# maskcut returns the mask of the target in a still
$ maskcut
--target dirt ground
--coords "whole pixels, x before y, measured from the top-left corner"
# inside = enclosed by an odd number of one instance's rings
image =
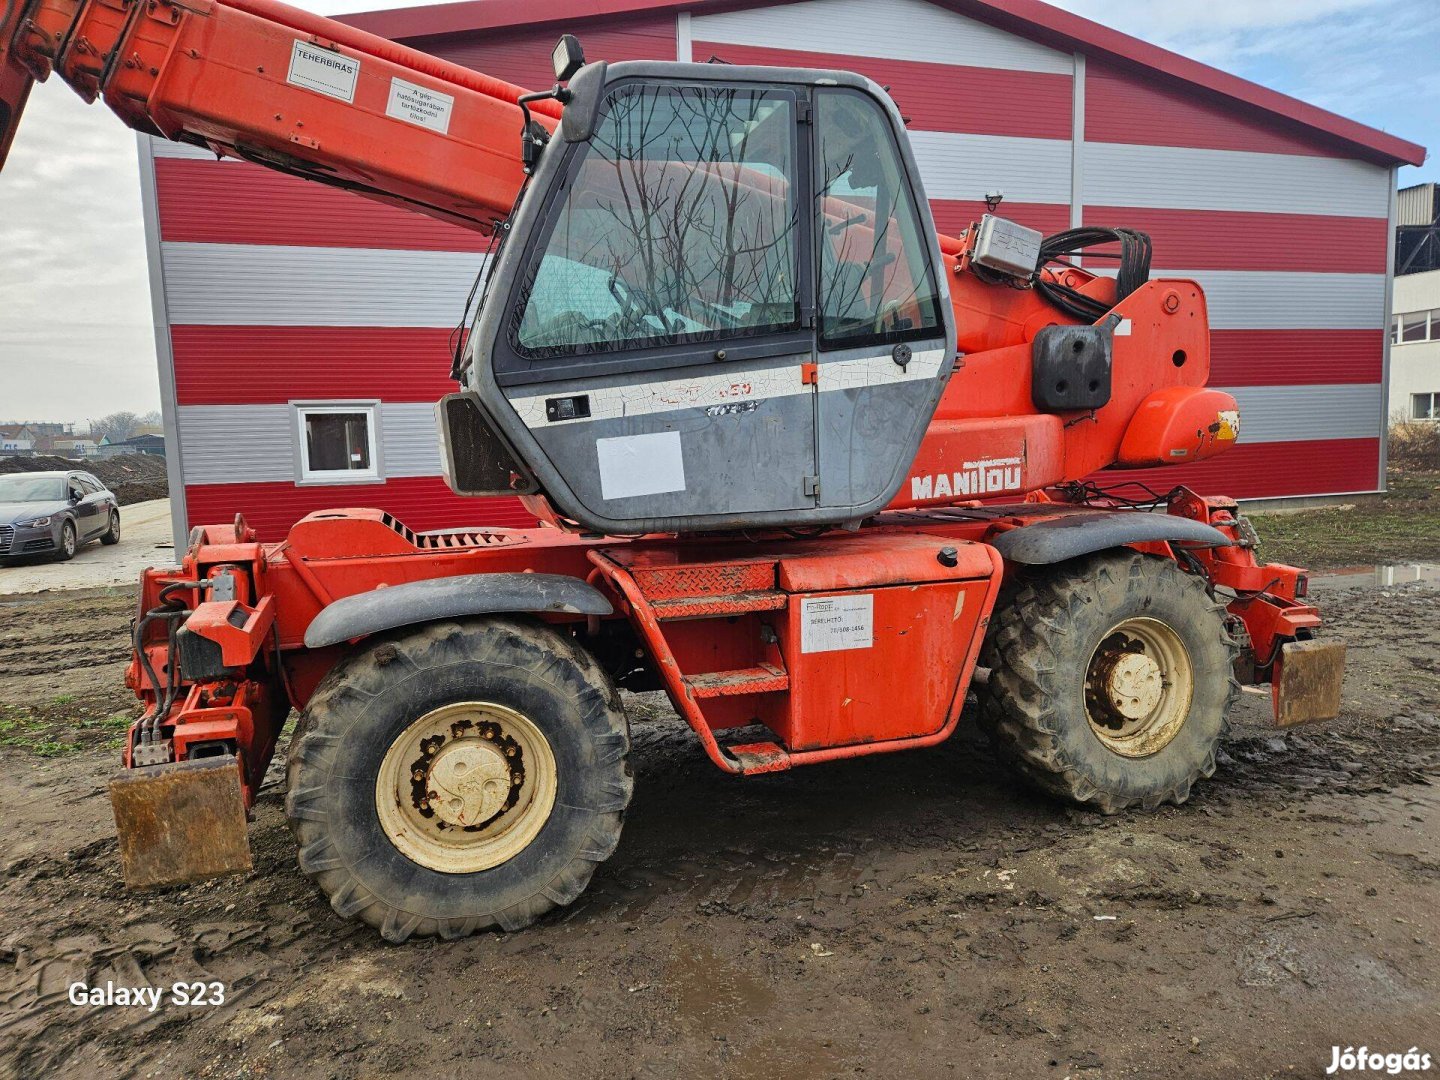
[[[1288,736],[1242,725],[1227,742],[1219,773],[1184,807],[1106,819],[1048,802],[1011,779],[971,731],[938,748],[737,781],[713,769],[662,700],[631,697],[637,785],[621,846],[576,905],[521,933],[387,947],[370,929],[340,921],[297,871],[276,766],[251,829],[256,865],[251,875],[138,898],[122,889],[105,786],[134,703],[121,683],[132,600],[126,590],[0,601],[0,1077],[712,1076],[1201,1077],[1322,1077],[1335,1045],[1440,1054],[1440,606],[1440,592],[1412,587],[1326,592],[1331,628],[1351,646],[1344,718]],[[226,1005],[115,1009],[68,1003],[71,982],[165,985],[202,978],[226,983]],[[1264,704],[1248,700],[1241,720],[1256,722]]]
[[[51,554],[0,560],[0,598],[16,594],[131,585],[138,580],[145,568],[174,561],[175,557],[169,499],[158,500],[128,504],[121,509],[121,539],[118,545],[104,545],[96,540],[83,546],[69,562],[57,562]]]
[[[1345,506],[1295,513],[1250,514],[1262,542],[1264,557],[1318,570],[1357,564],[1440,561],[1440,468],[1428,465],[1393,466],[1389,471],[1386,494],[1360,497],[1360,507]]]

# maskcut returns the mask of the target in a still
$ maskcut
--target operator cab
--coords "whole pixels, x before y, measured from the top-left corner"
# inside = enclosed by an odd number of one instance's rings
[[[441,402],[447,476],[460,493],[543,495],[560,519],[605,532],[690,531],[856,521],[883,508],[900,486],[951,373],[956,337],[936,233],[899,113],[887,95],[867,78],[843,72],[651,62],[578,65],[578,48],[563,39],[554,59],[564,117],[553,139],[526,118],[527,162],[534,168],[491,271],[462,364],[462,392]]]

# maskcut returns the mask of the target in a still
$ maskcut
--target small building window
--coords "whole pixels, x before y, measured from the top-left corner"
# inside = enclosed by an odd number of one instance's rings
[[[1428,312],[1422,312],[1406,313],[1400,316],[1400,342],[1405,343],[1421,342],[1428,339]]]
[[[299,478],[300,482],[347,483],[381,480],[377,449],[377,402],[357,403],[295,404],[298,430]]]
[[[1440,420],[1440,392],[1412,394],[1412,419],[1419,420]]]

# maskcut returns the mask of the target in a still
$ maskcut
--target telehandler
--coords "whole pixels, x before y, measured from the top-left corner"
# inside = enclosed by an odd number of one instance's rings
[[[714,765],[741,778],[832,760],[933,746],[951,737],[966,708],[1018,771],[1045,791],[1106,813],[1182,802],[1215,769],[1216,749],[1242,683],[1270,691],[1279,726],[1337,715],[1344,646],[1320,641],[1303,569],[1257,562],[1255,536],[1232,499],[1106,483],[1104,471],[1203,461],[1233,445],[1241,425],[1233,397],[1210,388],[1206,299],[1192,280],[1150,280],[1148,237],[1122,228],[1080,228],[1048,238],[989,213],[957,237],[937,235],[900,113],[883,88],[850,72],[662,62],[586,63],[573,36],[556,45],[553,88],[537,94],[269,0],[0,0],[0,164],[34,82],[56,74],[89,102],[100,98],[130,127],[459,223],[494,239],[449,360],[458,388],[436,406],[445,475],[459,494],[519,496],[541,524],[530,530],[460,528],[419,534],[380,509],[313,512],[279,542],[262,542],[242,519],[193,528],[180,565],[143,573],[128,682],[147,707],[130,731],[112,796],[127,882],[151,888],[249,868],[246,821],[292,707],[285,806],[304,870],[341,916],[365,920],[391,941],[521,927],[576,898],[617,844],[633,785],[621,689],[664,689]]]

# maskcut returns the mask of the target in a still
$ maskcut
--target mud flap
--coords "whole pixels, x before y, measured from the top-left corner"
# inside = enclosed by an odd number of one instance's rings
[[[125,884],[132,889],[146,889],[186,883],[247,871],[252,867],[238,761],[233,755],[125,770],[110,783],[110,795],[115,818]]]
[[[1285,728],[1309,722],[1332,719],[1339,716],[1346,646],[1339,643],[1304,641],[1284,643],[1278,665],[1279,669],[1272,686],[1275,722],[1276,727]]]

